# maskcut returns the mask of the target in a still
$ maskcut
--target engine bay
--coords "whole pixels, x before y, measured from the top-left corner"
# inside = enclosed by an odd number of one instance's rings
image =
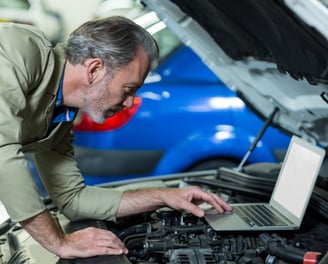
[[[116,223],[97,220],[89,220],[74,222],[70,222],[54,208],[50,208],[52,215],[65,232],[70,232],[91,226],[110,230],[116,234],[125,244],[129,251],[127,256],[101,256],[89,258],[72,260],[62,259],[48,253],[23,230],[19,224],[8,223],[7,230],[2,228],[1,242],[0,247],[1,251],[0,264],[25,263],[111,263],[162,264],[166,263],[179,264],[200,263],[204,264],[227,263],[267,263],[328,263],[328,256],[327,251],[328,247],[327,202],[326,180],[320,177],[300,229],[296,231],[260,232],[249,231],[237,232],[214,231],[204,218],[198,218],[187,212],[182,212],[166,208],[162,208],[155,211],[121,219]],[[232,184],[234,180],[232,176],[227,177],[230,181],[223,176],[213,179],[206,177],[186,177],[181,180],[169,181],[168,185],[176,184],[189,185],[196,184],[211,192],[218,194],[230,203],[256,201],[266,201],[270,192],[270,187],[257,183],[258,189],[253,188],[253,192],[247,192],[247,185],[254,184],[250,182],[246,183],[237,175],[239,184]],[[239,190],[241,185],[244,185],[243,191]]]

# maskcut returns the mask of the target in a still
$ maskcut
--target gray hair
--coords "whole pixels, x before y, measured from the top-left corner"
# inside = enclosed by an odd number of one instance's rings
[[[127,18],[119,16],[113,16],[102,19],[89,21],[83,24],[71,33],[66,45],[66,56],[68,61],[74,65],[79,64],[83,64],[88,58],[98,58],[102,59],[108,71],[113,72],[129,64],[134,58],[138,49],[142,48],[147,55],[149,62],[150,69],[154,68],[157,62],[159,54],[159,49],[157,44],[153,37],[143,28]]]

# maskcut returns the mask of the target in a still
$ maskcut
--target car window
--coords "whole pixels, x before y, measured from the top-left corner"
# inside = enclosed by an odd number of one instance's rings
[[[28,1],[29,0],[0,0],[0,8],[8,8],[25,9],[29,9],[30,5]]]

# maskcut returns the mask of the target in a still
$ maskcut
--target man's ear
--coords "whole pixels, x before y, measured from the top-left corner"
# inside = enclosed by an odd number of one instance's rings
[[[103,62],[100,58],[91,58],[86,61],[86,65],[88,82],[90,84],[94,82],[98,79],[101,79],[103,76],[105,72],[105,66]]]

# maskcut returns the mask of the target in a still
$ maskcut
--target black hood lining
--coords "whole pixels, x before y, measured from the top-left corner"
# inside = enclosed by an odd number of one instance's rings
[[[288,72],[293,78],[298,79],[306,78],[311,84],[320,83],[328,83],[328,44],[326,39],[317,31],[307,25],[294,14],[288,8],[281,0],[245,0],[241,1],[223,0],[201,0],[197,1],[181,0],[170,0],[181,8],[181,10],[194,19],[210,34],[215,41],[225,52],[229,56],[235,60],[241,60],[251,56],[258,59],[276,63],[279,70],[284,73]]]

